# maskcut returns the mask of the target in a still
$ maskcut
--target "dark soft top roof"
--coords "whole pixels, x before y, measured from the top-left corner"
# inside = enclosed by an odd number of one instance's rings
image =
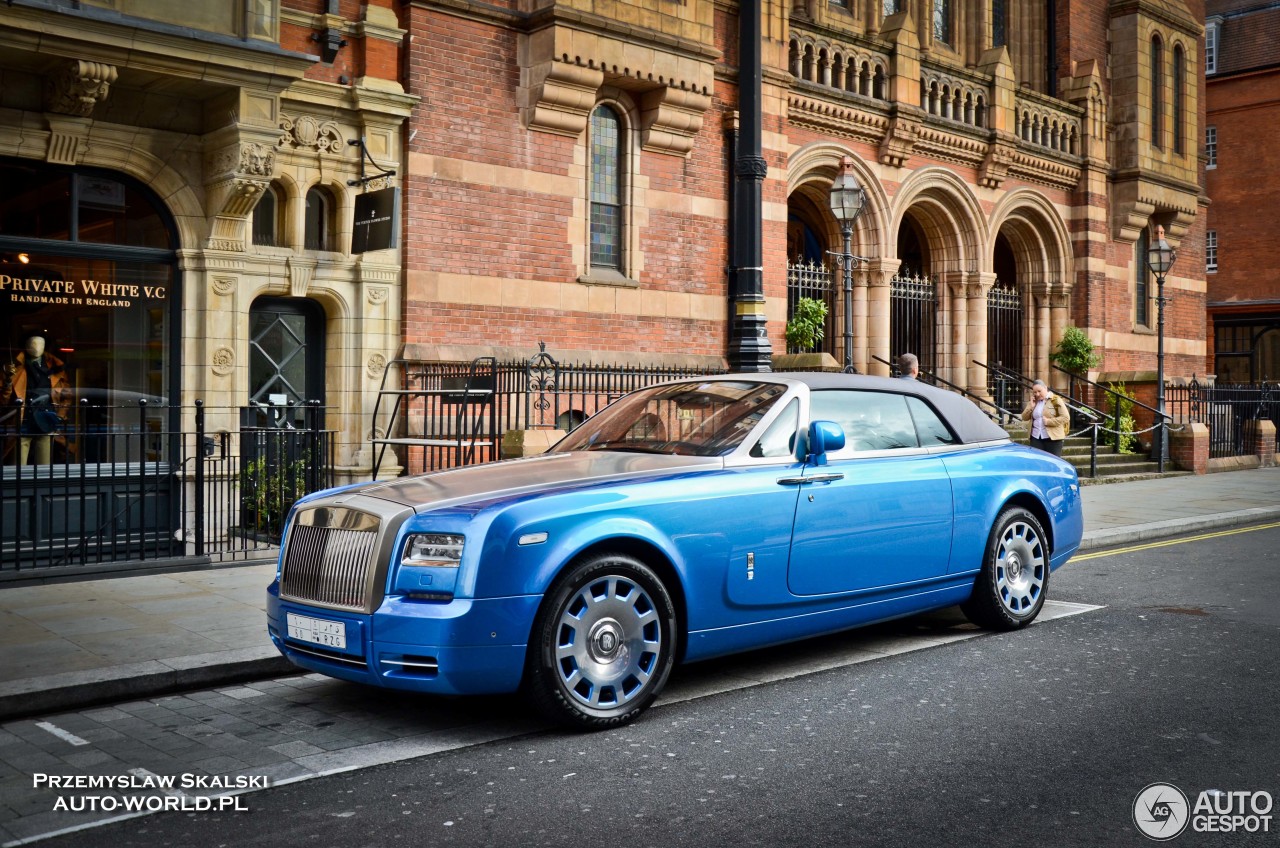
[[[887,391],[917,396],[929,403],[947,422],[962,442],[971,443],[1009,438],[1008,433],[985,414],[975,403],[958,393],[934,387],[919,381],[863,375],[820,372],[778,372],[769,374],[732,375],[753,380],[779,379],[804,383],[812,389],[858,389],[872,391]]]

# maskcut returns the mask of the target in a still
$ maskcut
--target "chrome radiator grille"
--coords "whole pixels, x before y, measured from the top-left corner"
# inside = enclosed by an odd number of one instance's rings
[[[301,511],[290,534],[282,568],[281,594],[289,598],[358,610],[368,607],[369,577],[373,566],[379,526],[377,517],[346,508],[321,508]]]

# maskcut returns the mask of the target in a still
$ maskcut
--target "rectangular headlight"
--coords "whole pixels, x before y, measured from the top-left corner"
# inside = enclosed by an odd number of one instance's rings
[[[401,565],[413,566],[459,567],[465,539],[460,535],[436,534],[412,534],[407,537]]]

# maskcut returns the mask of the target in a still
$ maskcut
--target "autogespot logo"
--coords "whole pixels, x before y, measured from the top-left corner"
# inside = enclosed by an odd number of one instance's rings
[[[1189,810],[1187,797],[1180,789],[1168,783],[1153,783],[1144,788],[1135,798],[1133,806],[1133,821],[1143,835],[1157,841],[1166,841],[1177,837],[1186,829],[1189,819]]]

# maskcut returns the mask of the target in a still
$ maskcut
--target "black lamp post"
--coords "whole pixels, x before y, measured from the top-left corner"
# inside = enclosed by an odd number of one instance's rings
[[[852,236],[855,220],[865,206],[866,194],[854,175],[854,163],[852,157],[844,156],[840,163],[840,170],[830,189],[829,204],[833,215],[840,224],[843,235],[843,252],[828,251],[834,256],[843,272],[844,304],[844,373],[855,372],[852,359],[853,332],[852,309],[852,271],[865,257],[852,255]]]
[[[1157,408],[1160,418],[1157,424],[1159,431],[1157,446],[1158,471],[1163,474],[1167,450],[1167,419],[1165,413],[1164,352],[1165,305],[1166,299],[1163,292],[1166,276],[1177,258],[1176,253],[1165,239],[1163,226],[1156,226],[1156,242],[1148,250],[1147,264],[1151,272],[1156,275],[1157,288]]]

